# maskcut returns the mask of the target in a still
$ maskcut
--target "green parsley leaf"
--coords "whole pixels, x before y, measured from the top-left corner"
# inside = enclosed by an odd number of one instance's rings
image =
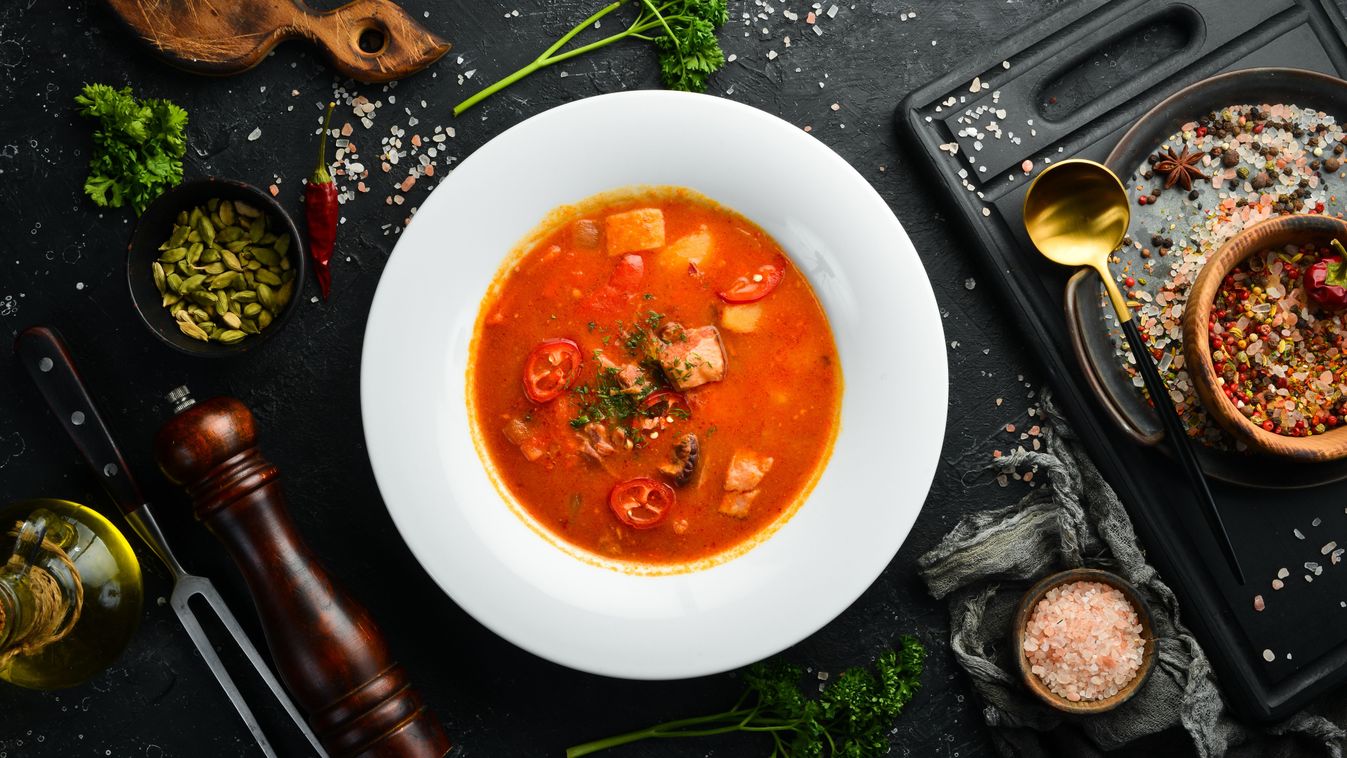
[[[182,157],[185,151],[185,128],[189,118],[185,110],[166,100],[154,99],[137,100],[129,87],[118,90],[103,84],[87,84],[75,100],[81,114],[99,122],[94,134],[94,147],[84,188],[86,193],[98,206],[119,208],[128,202],[138,215],[167,188],[177,185],[182,179]]]

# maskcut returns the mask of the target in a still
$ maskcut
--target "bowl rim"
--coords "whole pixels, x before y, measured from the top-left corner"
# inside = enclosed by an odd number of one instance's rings
[[[245,181],[211,175],[182,182],[158,196],[136,220],[127,241],[125,268],[128,293],[133,308],[148,331],[161,342],[180,354],[209,359],[232,357],[246,353],[267,342],[288,323],[297,309],[307,278],[308,247],[306,238],[301,234],[293,217],[272,195]],[[137,276],[134,264],[139,250],[137,242],[152,211],[184,204],[183,196],[210,187],[224,187],[226,192],[241,193],[252,198],[276,219],[280,220],[293,239],[289,253],[296,278],[295,294],[268,328],[232,345],[206,343],[200,348],[187,348],[165,337],[156,326],[148,310],[167,317],[167,313],[162,306],[147,307],[137,295]]]
[[[1296,237],[1304,239],[1324,235],[1340,237],[1347,241],[1347,220],[1319,214],[1295,214],[1266,219],[1244,229],[1221,246],[1205,263],[1192,285],[1182,319],[1185,363],[1204,408],[1224,428],[1254,450],[1281,457],[1307,461],[1329,461],[1347,457],[1347,425],[1310,437],[1290,437],[1266,431],[1243,416],[1229,399],[1215,389],[1218,383],[1205,330],[1219,284],[1228,272],[1259,249],[1286,244]]]
[[[1117,574],[1103,569],[1080,567],[1056,572],[1043,577],[1030,587],[1020,599],[1013,617],[1010,633],[1017,667],[1027,688],[1047,704],[1061,711],[1074,714],[1092,714],[1110,711],[1133,697],[1142,687],[1155,667],[1155,638],[1152,613],[1148,603],[1133,584]],[[1106,584],[1119,590],[1133,606],[1142,627],[1143,649],[1141,665],[1133,679],[1122,689],[1110,697],[1099,700],[1073,702],[1055,694],[1032,672],[1023,646],[1024,632],[1033,609],[1049,590],[1062,585],[1079,581],[1092,581]]]

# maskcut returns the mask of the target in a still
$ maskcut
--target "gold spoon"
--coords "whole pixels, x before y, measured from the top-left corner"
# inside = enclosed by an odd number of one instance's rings
[[[1230,539],[1169,392],[1154,363],[1127,304],[1108,266],[1109,256],[1118,248],[1128,228],[1130,217],[1128,194],[1118,177],[1107,167],[1085,159],[1068,159],[1049,166],[1034,179],[1026,194],[1023,212],[1025,227],[1034,245],[1049,260],[1072,267],[1090,266],[1099,274],[1115,310],[1154,407],[1164,426],[1165,434],[1186,474],[1193,492],[1197,495],[1206,519],[1239,584],[1246,582]]]

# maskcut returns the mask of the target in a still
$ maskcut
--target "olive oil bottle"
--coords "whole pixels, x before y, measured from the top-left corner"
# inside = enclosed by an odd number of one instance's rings
[[[138,626],[143,603],[139,562],[122,534],[101,514],[75,503],[58,500],[31,500],[0,507],[0,679],[28,688],[54,689],[78,685],[111,664],[121,652]]]

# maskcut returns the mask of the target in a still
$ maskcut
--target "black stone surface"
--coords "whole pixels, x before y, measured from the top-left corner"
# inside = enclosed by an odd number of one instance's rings
[[[233,177],[265,187],[280,177],[280,201],[298,213],[302,178],[310,172],[318,103],[328,100],[335,80],[318,55],[301,44],[286,44],[254,71],[228,79],[203,79],[171,70],[133,42],[100,2],[16,0],[0,8],[0,212],[7,231],[0,249],[0,332],[8,337],[37,322],[62,330],[179,553],[192,570],[211,576],[259,643],[248,596],[229,560],[152,466],[148,441],[168,413],[162,394],[185,381],[199,397],[230,393],[250,404],[262,423],[264,450],[282,469],[293,515],[310,544],[336,578],[366,604],[465,756],[555,756],[569,744],[731,704],[741,688],[735,674],[664,683],[618,681],[574,672],[526,654],[480,626],[437,589],[406,550],[382,505],[368,465],[359,421],[358,368],[365,319],[379,276],[397,238],[381,230],[423,199],[432,182],[420,181],[401,208],[384,205],[387,181],[344,207],[333,300],[305,304],[286,330],[252,356],[214,363],[180,356],[156,341],[135,318],[125,286],[124,249],[133,214],[95,208],[80,192],[91,143],[89,125],[74,115],[71,100],[86,80],[132,85],[140,96],[170,97],[191,112],[186,174]],[[805,1],[787,0],[764,20],[755,1],[733,0],[722,46],[737,57],[713,82],[713,93],[751,104],[805,127],[857,167],[892,205],[922,256],[942,311],[951,372],[950,416],[939,471],[917,525],[886,572],[849,610],[783,656],[825,672],[869,661],[903,632],[917,633],[931,650],[924,691],[895,726],[894,756],[972,756],[992,754],[978,705],[949,654],[945,608],[930,598],[914,572],[915,560],[968,511],[1010,502],[1020,490],[970,475],[994,449],[1012,444],[1002,426],[1023,423],[1037,385],[993,292],[980,286],[959,238],[894,133],[890,114],[903,95],[981,47],[1065,4],[1065,0],[947,3],[936,0],[863,0],[820,16],[821,37],[804,24]],[[170,584],[153,557],[141,550],[148,601],[142,628],[119,663],[81,688],[42,694],[0,684],[0,756],[252,756],[260,753],[165,604]],[[371,130],[355,130],[366,164],[391,125],[407,128],[406,105],[422,123],[407,132],[428,134],[435,123],[456,128],[447,153],[461,159],[506,127],[555,105],[597,93],[656,85],[653,58],[642,47],[620,46],[542,73],[455,121],[448,111],[468,93],[519,66],[599,4],[586,0],[510,0],[506,2],[407,0],[406,7],[456,47],[431,70],[400,83]],[[110,505],[5,348],[0,351],[0,502],[41,496],[79,500],[111,514]],[[752,738],[644,744],[615,756],[735,756],[760,754]],[[374,100],[388,96],[379,86],[357,86]],[[802,21],[786,22],[780,9],[798,12]]]

